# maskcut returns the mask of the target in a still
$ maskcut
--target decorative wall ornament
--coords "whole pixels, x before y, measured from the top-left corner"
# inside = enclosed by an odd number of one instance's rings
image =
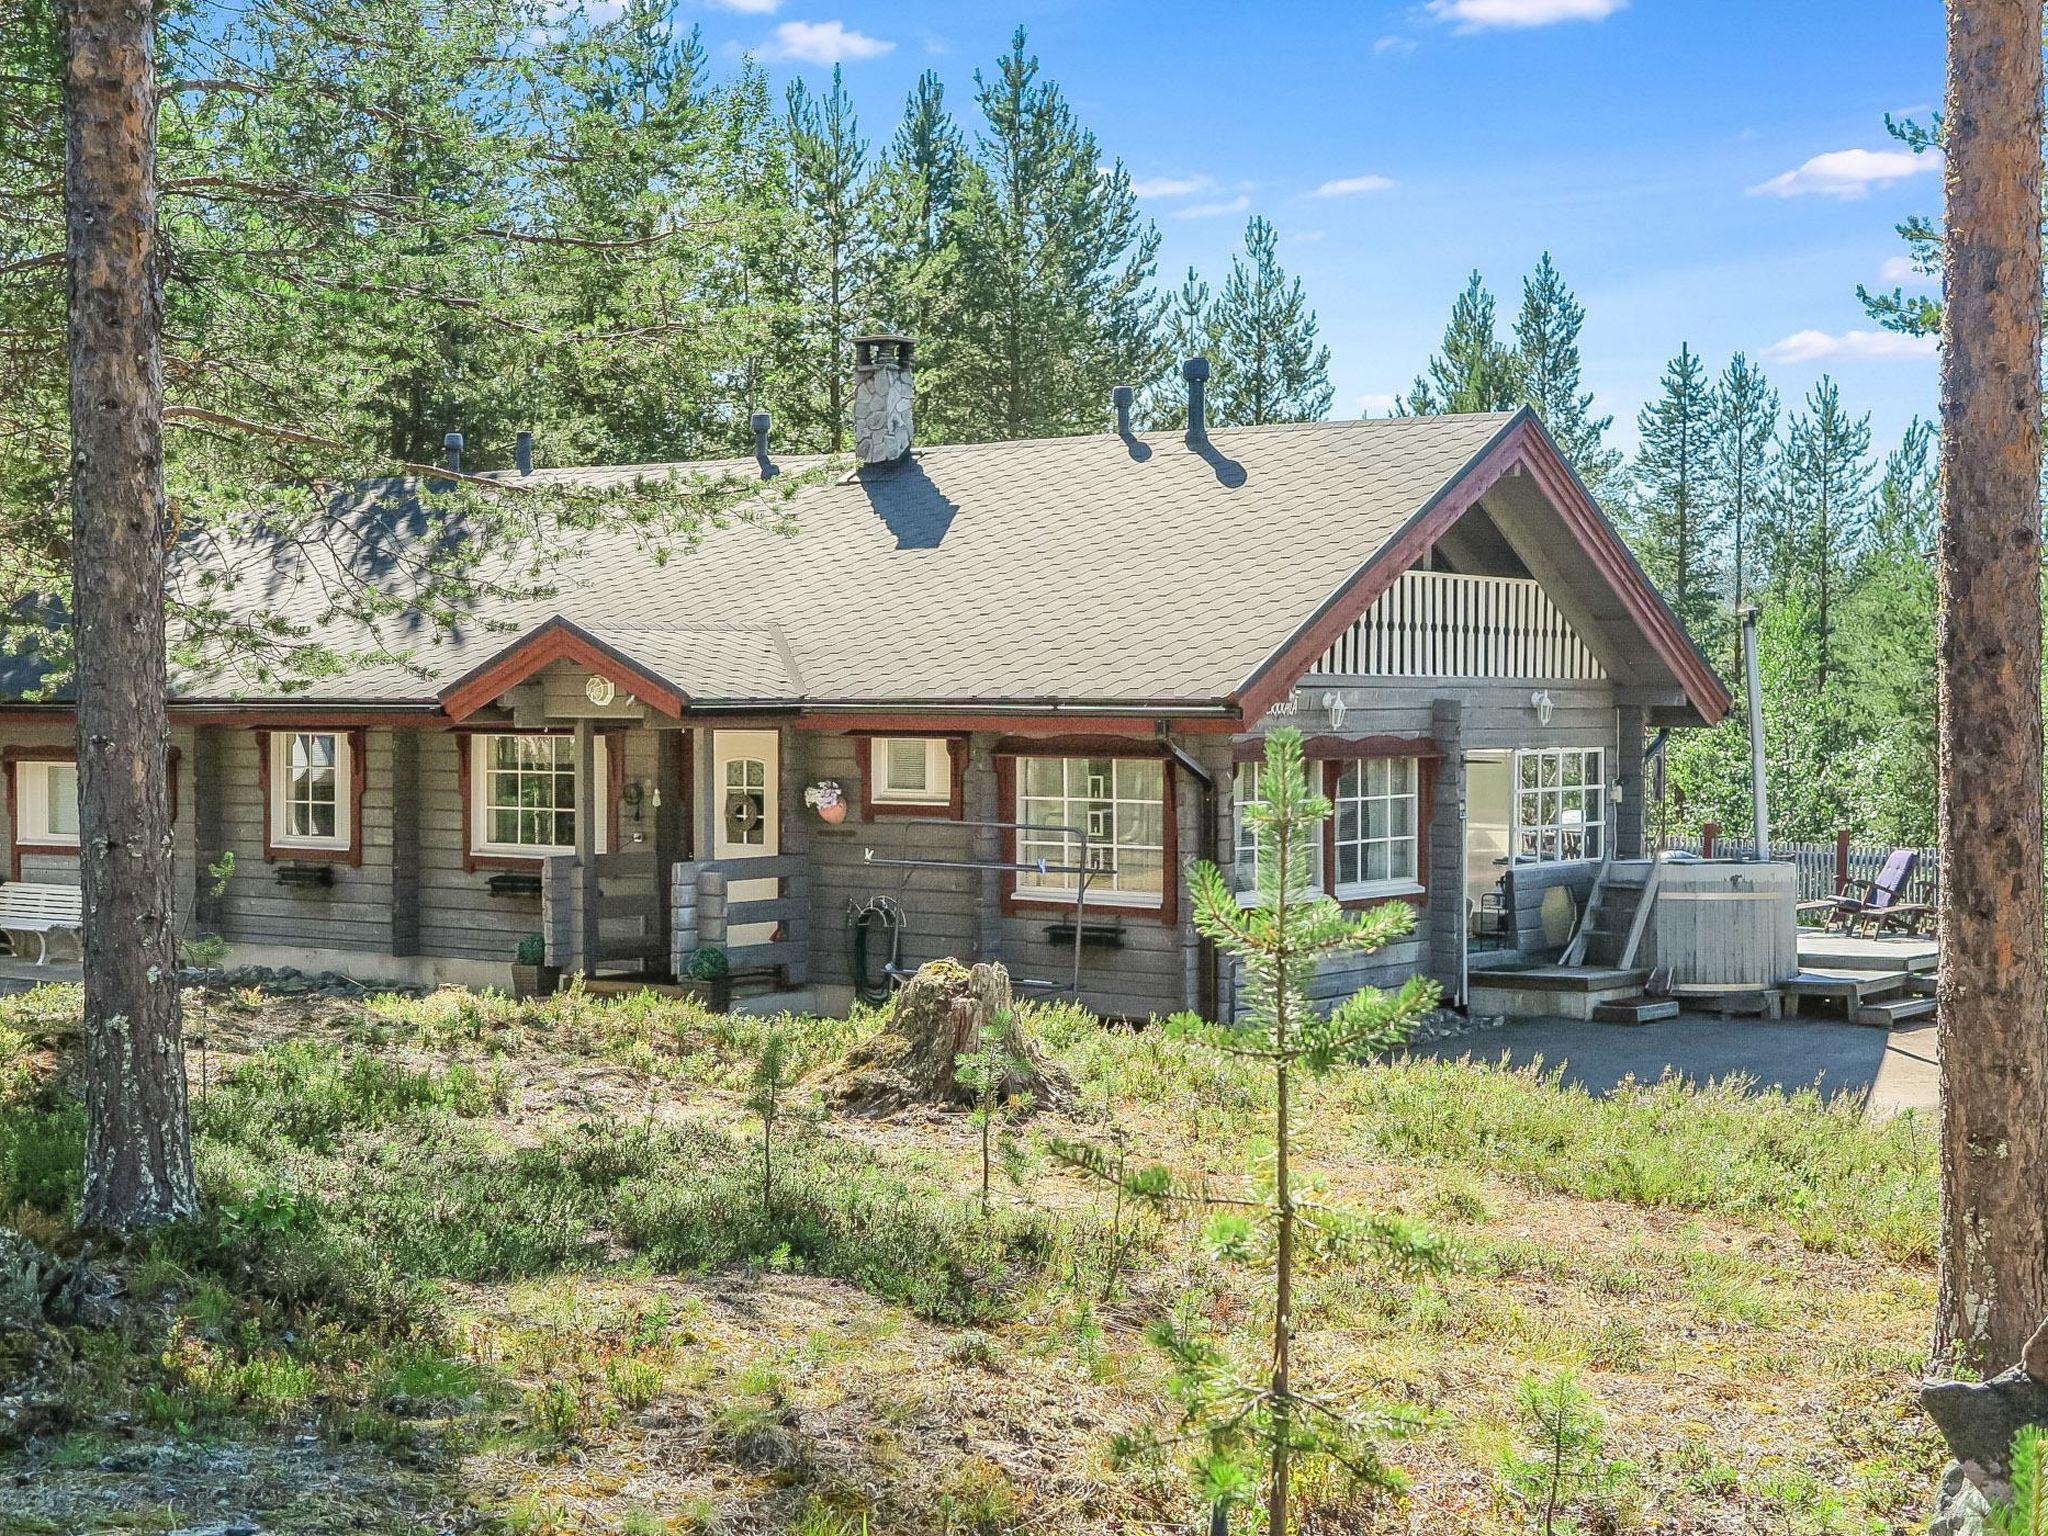
[[[587,699],[596,706],[603,707],[610,705],[616,696],[615,686],[611,679],[594,673],[586,678],[584,690]]]

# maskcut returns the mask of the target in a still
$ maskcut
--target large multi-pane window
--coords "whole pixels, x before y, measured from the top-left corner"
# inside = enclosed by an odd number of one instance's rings
[[[1166,835],[1164,763],[1158,759],[1116,758],[1022,758],[1018,760],[1017,862],[1047,868],[1018,873],[1016,889],[1020,895],[1066,900],[1073,898],[1080,877],[1059,871],[1079,864],[1083,843],[1052,828],[1086,829],[1089,866],[1098,871],[1089,881],[1089,902],[1104,900],[1137,905],[1160,905],[1164,895]]]
[[[1517,753],[1516,856],[1517,862],[1556,862],[1597,859],[1603,856],[1605,823],[1604,755],[1601,749],[1532,749]]]
[[[473,744],[475,823],[472,845],[477,852],[536,856],[571,853],[575,850],[578,784],[575,738],[565,735],[489,735],[478,737]],[[603,783],[605,743],[596,743],[598,778]],[[601,852],[606,829],[600,816],[597,835]]]
[[[1262,789],[1264,765],[1256,760],[1237,764],[1234,773],[1236,887],[1243,898],[1249,900],[1256,896],[1258,888],[1258,870],[1263,854],[1261,834],[1246,813],[1265,804]],[[1323,884],[1322,834],[1317,828],[1304,851],[1307,862],[1306,889],[1319,892]],[[1320,765],[1310,764],[1308,770],[1311,774],[1320,772]]]
[[[319,849],[345,848],[350,843],[349,804],[344,788],[351,774],[350,743],[346,733],[327,731],[273,732],[270,737],[271,841],[275,847]]]
[[[1418,818],[1419,772],[1416,758],[1374,758],[1347,763],[1337,778],[1334,796],[1334,845],[1336,894],[1345,897],[1413,890],[1418,887]]]

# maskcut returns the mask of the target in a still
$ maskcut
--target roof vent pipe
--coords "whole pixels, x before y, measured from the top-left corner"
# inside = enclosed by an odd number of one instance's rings
[[[1112,389],[1112,401],[1116,418],[1116,432],[1121,437],[1132,436],[1131,411],[1134,395],[1132,387],[1128,385],[1118,385]]]
[[[444,435],[444,446],[446,450],[446,467],[451,471],[460,472],[464,438],[460,431],[451,431]]]
[[[1186,439],[1191,445],[1206,441],[1205,395],[1207,382],[1210,376],[1210,365],[1206,357],[1196,356],[1182,363],[1181,374],[1187,385],[1187,422]]]
[[[518,475],[522,477],[531,476],[533,468],[533,432],[523,429],[515,435],[515,462]]]
[[[769,453],[768,444],[772,421],[771,413],[764,411],[756,411],[750,415],[750,426],[754,440],[754,452],[757,460],[765,466]]]

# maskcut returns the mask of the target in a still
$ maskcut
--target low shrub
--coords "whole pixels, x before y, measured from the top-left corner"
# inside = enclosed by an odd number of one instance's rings
[[[251,1146],[281,1141],[307,1150],[330,1152],[347,1133],[375,1129],[415,1113],[446,1114],[475,1118],[491,1111],[500,1091],[473,1067],[457,1062],[440,1071],[416,1071],[363,1052],[352,1052],[320,1041],[294,1041],[274,1046],[249,1058],[197,1108],[196,1123],[207,1135]]]

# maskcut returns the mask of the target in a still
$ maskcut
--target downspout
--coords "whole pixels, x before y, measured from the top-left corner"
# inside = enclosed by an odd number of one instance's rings
[[[1199,787],[1198,808],[1198,825],[1209,830],[1198,842],[1214,838],[1218,820],[1218,788],[1214,776],[1183,748],[1161,731],[1160,739],[1167,755],[1193,778]],[[1197,1012],[1205,1019],[1215,1020],[1220,997],[1220,980],[1217,951],[1212,939],[1201,937],[1198,950]],[[1176,870],[1172,876],[1177,880],[1182,877]],[[1211,847],[1212,856],[1220,850]]]

